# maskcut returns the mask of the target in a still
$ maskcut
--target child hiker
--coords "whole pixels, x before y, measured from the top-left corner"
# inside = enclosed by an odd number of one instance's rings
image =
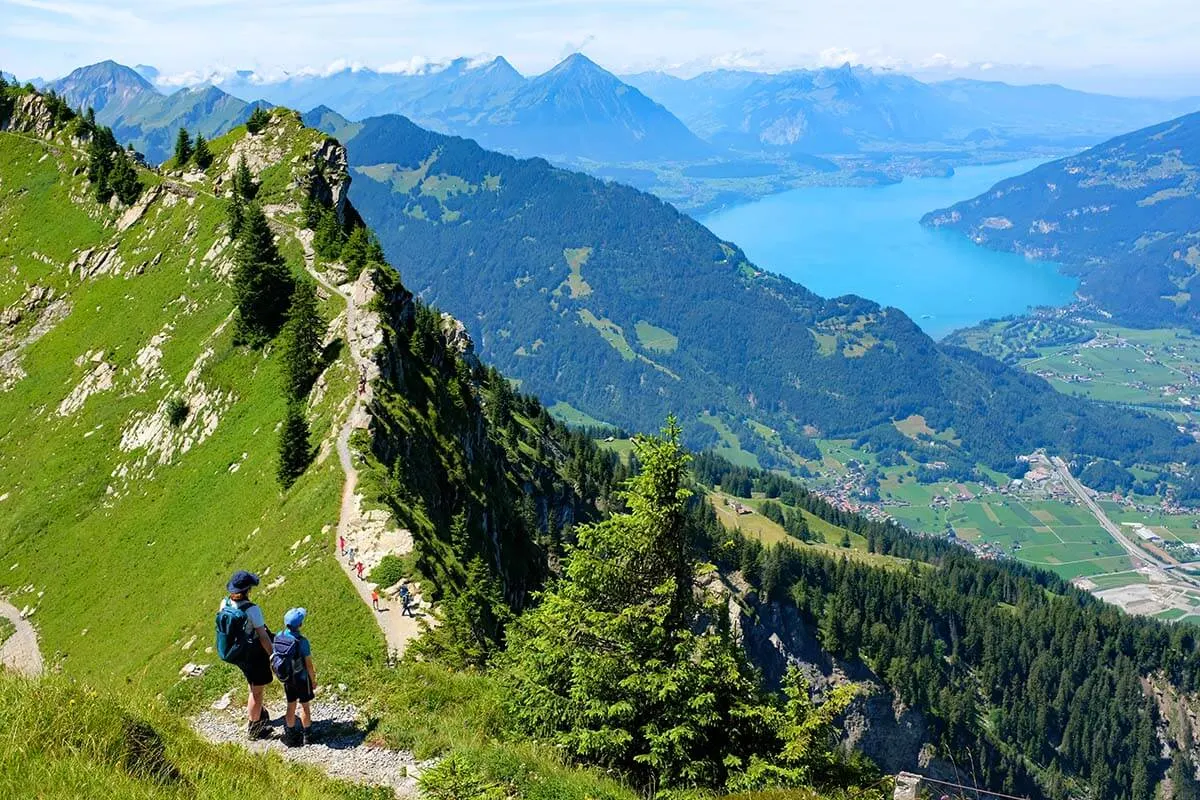
[[[283,741],[288,746],[298,746],[313,743],[310,703],[315,698],[316,681],[309,640],[299,632],[308,612],[304,608],[291,608],[284,616],[284,629],[275,637],[272,660],[272,669],[283,684],[287,703]],[[302,728],[295,727],[298,706]]]

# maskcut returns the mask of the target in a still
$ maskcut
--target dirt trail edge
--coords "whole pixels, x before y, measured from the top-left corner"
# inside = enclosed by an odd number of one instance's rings
[[[362,551],[366,530],[377,524],[381,512],[362,512],[362,498],[357,494],[358,476],[350,446],[350,438],[356,430],[366,430],[371,422],[368,407],[373,395],[372,379],[378,376],[378,368],[370,356],[377,342],[379,322],[374,313],[364,310],[375,293],[367,272],[352,284],[338,286],[315,267],[310,231],[295,231],[304,249],[306,270],[324,290],[342,298],[346,306],[344,336],[356,373],[365,378],[362,390],[357,392],[346,421],[336,437],[336,449],[340,465],[345,475],[336,536]],[[421,627],[417,617],[403,615],[400,600],[385,591],[390,587],[378,587],[381,595],[378,611],[372,613],[385,637],[389,656],[396,659],[402,657],[409,641],[421,633]],[[338,561],[351,584],[366,605],[372,609],[372,591],[376,586],[365,579],[359,579],[351,562],[338,553]],[[411,533],[399,530],[394,537],[398,553],[412,551]],[[425,617],[427,611],[419,601],[412,606],[419,617]]]
[[[284,722],[281,715],[271,720],[268,739],[247,741],[243,705],[230,699],[235,693],[240,700],[241,691],[230,693],[216,702],[213,709],[191,719],[192,728],[205,739],[216,744],[235,744],[257,754],[274,753],[288,760],[317,767],[333,778],[360,784],[389,787],[399,799],[418,796],[417,778],[432,762],[418,762],[410,752],[375,746],[367,742],[367,732],[357,708],[333,696],[315,701],[311,707],[316,741],[301,747],[288,747],[281,738]]]
[[[15,632],[0,645],[0,664],[7,668],[32,677],[40,675],[44,669],[43,658],[38,644],[36,632],[28,620],[22,617],[19,609],[0,599],[0,616],[9,620],[15,627]]]

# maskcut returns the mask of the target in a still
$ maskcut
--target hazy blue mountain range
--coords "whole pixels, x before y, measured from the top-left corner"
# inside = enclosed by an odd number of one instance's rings
[[[387,113],[401,113],[426,127],[470,137],[490,147],[521,155],[539,155],[565,161],[632,162],[650,160],[690,160],[713,154],[711,149],[669,112],[582,55],[576,53],[542,75],[525,78],[501,57],[482,64],[460,58],[443,67],[421,69],[411,73],[379,73],[369,70],[347,70],[326,76],[302,76],[275,83],[254,84],[248,74],[222,82],[223,88],[236,93],[255,91],[274,103],[305,109],[326,105],[351,120]]]
[[[1133,447],[1145,461],[1190,448],[1166,422],[1096,406],[1054,392],[1045,382],[968,351],[940,348],[901,312],[854,296],[827,300],[780,276],[756,268],[739,249],[650,194],[557,168],[540,159],[520,160],[485,150],[473,141],[436,134],[396,114],[352,123],[323,108],[304,118],[347,144],[355,205],[378,233],[391,261],[412,288],[466,322],[487,358],[520,381],[523,389],[630,429],[643,429],[669,413],[679,413],[692,443],[716,444],[725,429],[766,464],[786,467],[796,453],[815,454],[812,434],[861,437],[883,449],[900,449],[943,460],[982,460],[1007,469],[1017,454],[1041,446],[1125,458]],[[891,421],[921,413],[937,431],[953,428],[962,444],[915,443],[898,434]]]
[[[1179,101],[1113,97],[1084,93],[1057,86],[1019,86],[971,80],[925,83],[905,75],[844,65],[837,69],[796,70],[773,74],[728,70],[708,72],[687,80],[656,72],[625,76],[625,80],[670,109],[702,138],[742,150],[788,148],[815,153],[844,153],[897,145],[941,144],[1029,146],[1033,144],[1071,146],[1090,143],[1122,131],[1200,108],[1200,98]]]
[[[923,223],[959,231],[980,245],[1056,260],[1083,278],[1081,292],[1129,324],[1151,326],[1177,321],[1200,328],[1200,302],[1191,286],[1200,265],[1200,114],[1192,114],[1115,138],[1080,154],[1040,166],[1026,174],[1002,182],[980,196],[925,216]]]
[[[110,60],[75,70],[65,77],[51,82],[46,86],[66,99],[72,106],[83,109],[94,108],[98,123],[111,127],[121,144],[131,144],[152,162],[164,162],[171,154],[178,131],[181,126],[210,138],[227,132],[247,119],[255,106],[263,103],[248,103],[213,86],[201,86],[181,89],[165,95],[137,71]]]

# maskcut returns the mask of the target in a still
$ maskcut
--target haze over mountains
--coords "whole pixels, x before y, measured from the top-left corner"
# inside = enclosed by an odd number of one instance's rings
[[[928,84],[903,74],[853,67],[768,73],[717,71],[684,80],[659,72],[619,78],[578,53],[541,75],[524,77],[502,57],[480,62],[464,58],[403,73],[348,69],[325,75],[299,75],[269,82],[246,70],[218,78],[215,83],[165,94],[143,76],[158,77],[154,67],[127,68],[107,61],[46,84],[77,106],[93,105],[100,120],[156,161],[163,160],[180,124],[212,137],[223,132],[250,114],[243,101],[256,100],[306,110],[324,105],[352,121],[397,112],[432,130],[471,138],[488,147],[519,156],[539,156],[654,191],[687,209],[708,208],[802,183],[877,182],[915,173],[937,174],[957,164],[1042,153],[1059,153],[1199,108],[1200,100],[1139,99],[1088,94],[1053,86],[1014,86],[970,80]]]

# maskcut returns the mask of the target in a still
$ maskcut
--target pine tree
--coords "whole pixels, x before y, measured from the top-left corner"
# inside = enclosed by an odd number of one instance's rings
[[[339,258],[344,240],[344,232],[341,225],[332,209],[327,208],[322,211],[314,231],[313,248],[322,259],[333,260]]]
[[[254,198],[256,191],[253,176],[246,162],[244,154],[239,159],[233,178],[235,191],[239,192],[243,200],[248,201]]]
[[[194,162],[201,170],[207,170],[212,163],[213,157],[206,140],[201,134],[197,133],[195,140],[194,149],[192,156]]]
[[[281,363],[285,393],[290,399],[299,401],[306,398],[319,372],[322,347],[326,326],[319,313],[315,284],[309,280],[301,280],[296,285],[281,336]]]
[[[230,201],[228,208],[228,223],[231,238],[238,239],[244,223],[246,201],[252,197],[253,191],[252,177],[243,155],[240,159],[232,175]]]
[[[262,130],[270,123],[271,117],[270,112],[260,106],[255,108],[252,112],[246,123],[246,127],[248,132],[253,135],[258,133]]]
[[[346,268],[348,277],[352,280],[357,279],[366,265],[368,256],[368,238],[367,229],[363,226],[357,226],[351,232],[341,250],[341,259]]]
[[[303,474],[313,457],[313,449],[310,443],[310,433],[304,410],[304,403],[292,400],[288,405],[280,436],[277,477],[281,486],[286,490]]]
[[[116,150],[112,157],[112,166],[108,179],[111,189],[122,202],[127,205],[134,203],[141,194],[142,186],[130,157],[123,150]]]
[[[184,168],[193,156],[193,145],[186,128],[180,128],[176,140],[174,156],[174,164],[176,168]]]
[[[707,605],[695,588],[697,556],[687,514],[689,492],[685,487],[688,457],[679,444],[680,427],[671,419],[662,437],[634,440],[642,470],[629,481],[623,496],[630,511],[578,529],[578,544],[572,551],[561,582],[545,592],[539,605],[508,627],[508,647],[496,657],[511,720],[527,733],[548,738],[568,755],[628,773],[637,781],[666,787],[723,786],[729,770],[771,739],[770,708],[754,682],[744,655],[724,624],[706,630],[697,623],[702,617],[720,621],[725,615],[718,603]]]
[[[96,200],[101,203],[107,203],[114,193],[109,180],[113,165],[114,152],[118,150],[115,139],[110,128],[97,128],[88,145],[88,180],[93,184]]]
[[[277,248],[267,220],[260,207],[252,203],[247,208],[235,253],[233,278],[236,312],[235,342],[253,347],[261,346],[273,338],[282,325],[288,308],[293,287],[292,277]]]

